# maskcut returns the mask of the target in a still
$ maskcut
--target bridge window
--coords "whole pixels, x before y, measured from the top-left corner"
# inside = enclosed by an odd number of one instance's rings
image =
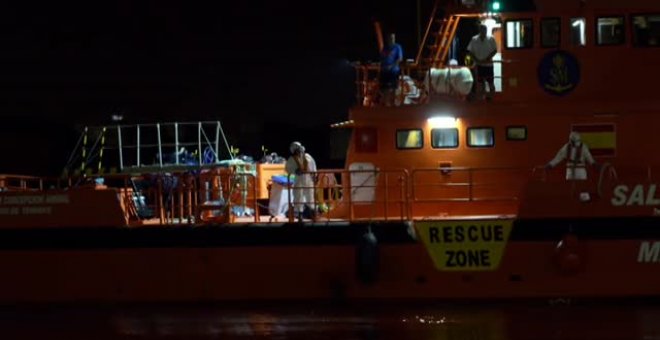
[[[583,17],[576,17],[570,19],[570,42],[572,46],[586,46],[586,19]]]
[[[510,49],[531,48],[533,45],[533,22],[529,18],[524,20],[514,20],[506,22],[506,47]]]
[[[597,20],[597,45],[619,45],[625,43],[624,26],[624,17],[599,17]]]
[[[560,43],[560,31],[561,23],[559,18],[545,18],[541,20],[541,47],[558,47]]]
[[[487,127],[480,127],[476,128],[467,128],[467,145],[471,147],[490,147],[494,146],[494,132],[493,128]]]
[[[527,128],[524,126],[509,126],[506,130],[506,138],[507,140],[516,141],[523,141],[527,139]]]
[[[638,15],[632,17],[633,27],[633,45],[639,47],[656,47],[660,46],[660,15]]]
[[[458,128],[436,128],[431,130],[431,142],[433,148],[454,148],[458,147],[459,142],[458,137]]]
[[[421,129],[410,129],[408,130],[397,130],[396,135],[396,141],[398,149],[419,149],[423,147],[423,134]]]

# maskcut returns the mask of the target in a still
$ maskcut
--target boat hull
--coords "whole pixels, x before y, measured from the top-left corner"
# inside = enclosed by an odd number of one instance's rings
[[[3,278],[0,282],[0,302],[102,301],[187,301],[311,299],[479,299],[577,297],[627,297],[660,295],[659,245],[654,248],[654,240],[660,240],[660,233],[651,228],[657,220],[633,218],[616,220],[552,221],[516,221],[498,267],[494,270],[478,271],[467,270],[449,271],[438,270],[412,226],[405,223],[300,226],[285,224],[278,227],[252,226],[237,227],[119,228],[2,230],[0,265]],[[366,264],[376,274],[367,278],[357,269],[366,266],[360,254],[370,251],[360,242],[369,228],[377,239],[376,260]],[[564,258],[557,244],[569,233],[578,241],[572,255]]]

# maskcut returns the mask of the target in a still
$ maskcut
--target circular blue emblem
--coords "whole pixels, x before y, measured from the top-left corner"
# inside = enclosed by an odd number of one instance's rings
[[[580,69],[577,59],[572,55],[564,51],[558,50],[546,53],[539,63],[538,70],[538,77],[541,87],[547,92],[551,94],[560,96],[565,95],[573,91],[578,84],[580,79]]]

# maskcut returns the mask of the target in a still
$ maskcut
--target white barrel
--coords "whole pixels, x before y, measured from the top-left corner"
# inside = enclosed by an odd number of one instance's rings
[[[466,67],[449,67],[447,68],[432,68],[425,78],[425,84],[432,94],[451,94],[466,95],[470,93],[474,81],[470,69]],[[429,82],[429,74],[430,76],[430,85]]]

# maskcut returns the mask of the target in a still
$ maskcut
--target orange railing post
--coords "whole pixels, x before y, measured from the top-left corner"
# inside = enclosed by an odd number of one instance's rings
[[[384,200],[384,217],[387,222],[388,218],[388,203],[389,193],[388,186],[389,188],[388,177],[389,177],[387,173],[385,175],[384,183],[385,181],[385,186],[384,191],[385,191],[384,195],[385,195],[383,202]]]
[[[471,201],[473,200],[473,170],[474,169],[470,168],[468,170],[468,188],[469,192],[468,196],[468,200]]]
[[[404,175],[400,177],[400,181],[403,182],[400,186],[400,194],[403,204],[402,203],[401,214],[403,220],[404,216],[408,221],[412,215],[412,207],[409,202],[409,198],[408,189],[410,186],[410,177],[407,170],[404,169],[403,174]]]
[[[255,175],[251,174],[249,174],[250,178],[252,179],[253,187],[253,195],[254,199],[253,203],[254,215],[254,222],[256,223],[260,221],[260,217],[258,201],[259,193],[259,188],[257,184],[257,180]]]
[[[159,177],[157,180],[157,190],[156,192],[157,200],[156,200],[158,208],[159,220],[161,225],[165,224],[165,213],[163,203],[163,196],[162,179]]]
[[[354,218],[354,209],[352,199],[352,186],[351,173],[349,172],[346,177],[347,177],[348,202],[349,210],[349,220],[353,220]]]
[[[286,183],[288,211],[287,212],[289,220],[289,223],[293,223],[295,220],[295,216],[293,199],[293,195],[291,181],[291,174],[288,174],[287,177],[287,183]]]

